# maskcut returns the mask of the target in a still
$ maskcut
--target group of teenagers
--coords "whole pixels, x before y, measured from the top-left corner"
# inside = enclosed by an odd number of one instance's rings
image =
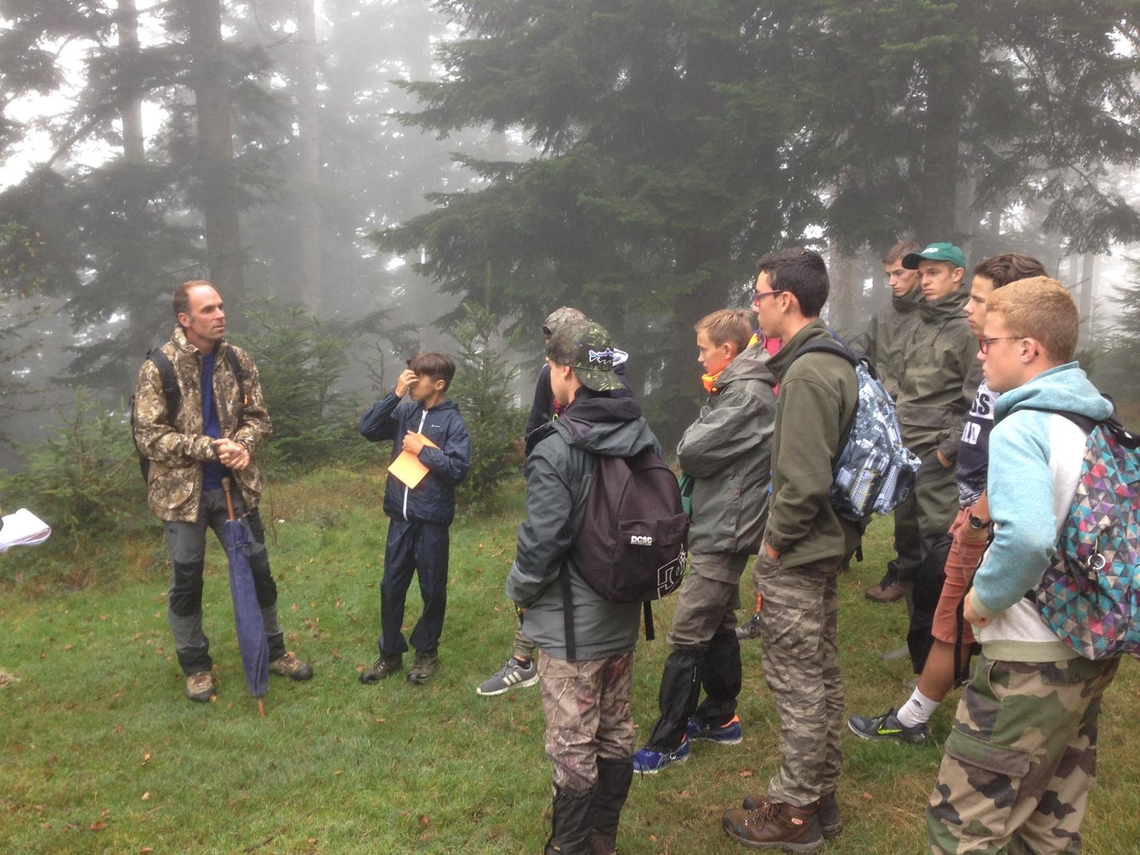
[[[1119,660],[1086,661],[1052,634],[1026,595],[1052,556],[1080,473],[1086,433],[1059,410],[1103,421],[1113,410],[1073,360],[1080,318],[1071,295],[1029,256],[1008,253],[981,261],[966,284],[964,253],[951,243],[901,243],[883,256],[893,302],[851,346],[872,362],[896,403],[905,442],[922,460],[914,495],[896,511],[896,558],[872,599],[899,585],[911,611],[910,651],[919,680],[910,699],[880,715],[846,717],[837,643],[837,580],[860,545],[861,527],[836,513],[829,498],[833,465],[855,415],[859,389],[852,363],[829,352],[799,352],[809,342],[835,339],[821,316],[830,288],[825,262],[816,251],[795,247],[760,258],[749,311],[724,309],[694,325],[707,400],[676,448],[678,464],[692,484],[688,567],[676,603],[659,693],[659,715],[639,749],[631,709],[633,655],[642,621],[640,604],[611,602],[586,583],[574,562],[595,457],[663,452],[621,371],[625,357],[602,326],[571,307],[552,312],[542,328],[546,355],[525,437],[526,512],[505,588],[519,615],[513,656],[475,691],[488,696],[539,683],[554,785],[547,853],[616,854],[620,816],[635,772],[654,774],[686,759],[696,741],[733,745],[744,739],[736,704],[742,685],[741,638],[759,638],[764,676],[779,715],[779,765],[765,789],[723,814],[725,833],[747,847],[813,853],[843,829],[839,788],[844,732],[867,739],[923,742],[936,705],[964,675],[970,651],[980,650],[958,708],[926,814],[930,852],[1078,852],[1087,796],[1095,777],[1096,728],[1101,698]],[[223,301],[210,283],[196,280],[175,290],[175,334],[162,349],[174,364],[181,396],[170,409],[159,370],[148,357],[136,388],[135,437],[150,464],[148,502],[164,523],[173,569],[167,608],[189,699],[207,701],[217,692],[201,618],[202,564],[207,527],[221,535],[226,506],[219,480],[232,475],[257,545],[250,560],[270,646],[271,673],[305,681],[313,670],[285,648],[257,505],[262,481],[251,458],[271,432],[255,366],[247,353],[226,342]],[[425,605],[409,639],[416,658],[406,680],[426,684],[436,672],[446,601],[448,538],[456,490],[470,463],[470,437],[455,404],[446,395],[456,364],[443,353],[414,356],[390,393],[366,412],[359,429],[368,440],[392,440],[392,456],[415,455],[428,473],[412,487],[389,475],[383,507],[390,520],[381,593],[379,657],[360,672],[361,683],[376,683],[403,670],[405,598],[415,573]],[[752,556],[756,614],[738,626],[740,578]]]

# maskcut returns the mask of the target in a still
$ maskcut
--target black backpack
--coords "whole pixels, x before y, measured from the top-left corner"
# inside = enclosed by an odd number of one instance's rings
[[[582,523],[569,553],[579,573],[591,588],[612,602],[642,602],[646,604],[646,636],[653,637],[649,602],[672,593],[680,586],[685,569],[689,519],[683,508],[677,478],[661,458],[651,448],[627,458],[596,455]],[[568,570],[564,564],[562,576],[567,624],[567,659],[575,659]]]
[[[159,348],[155,348],[147,353],[146,358],[155,364],[161,378],[168,418],[168,423],[172,424],[181,401],[181,392],[173,365],[168,356]],[[244,376],[237,356],[233,348],[226,348],[226,356],[238,382],[239,397],[244,403]],[[144,481],[148,481],[150,459],[144,455],[135,438],[135,445],[141,473]],[[136,396],[132,395],[130,402],[130,422],[133,439],[135,436],[136,420]]]

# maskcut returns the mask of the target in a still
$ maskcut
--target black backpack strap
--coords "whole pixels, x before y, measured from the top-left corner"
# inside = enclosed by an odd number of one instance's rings
[[[846,359],[853,367],[862,364],[873,378],[878,380],[877,372],[871,363],[857,355],[841,342],[832,339],[814,339],[801,346],[797,351],[792,361],[807,353],[818,352],[829,353]]]
[[[146,358],[153,362],[158,370],[162,382],[163,392],[166,401],[168,422],[172,427],[176,416],[181,397],[181,391],[172,362],[161,348],[155,348],[148,353]]]

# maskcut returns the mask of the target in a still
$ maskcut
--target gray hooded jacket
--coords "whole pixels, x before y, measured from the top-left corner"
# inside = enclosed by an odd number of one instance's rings
[[[650,447],[661,451],[635,400],[628,398],[609,398],[583,389],[559,418],[540,429],[544,432],[527,458],[525,469],[527,485],[527,518],[519,528],[516,556],[506,582],[506,595],[526,611],[522,618],[523,631],[548,656],[567,658],[563,596],[559,573],[565,561],[569,567],[577,659],[586,660],[618,655],[635,649],[642,607],[637,603],[613,603],[599,596],[581,577],[568,554],[583,522],[595,455],[628,457]]]
[[[687,428],[678,446],[679,463],[684,472],[695,479],[692,496],[692,522],[689,535],[689,550],[694,553],[756,553],[761,543],[767,516],[771,469],[771,443],[774,425],[776,400],[773,390],[776,380],[767,363],[769,356],[762,344],[756,344],[742,352],[726,367],[716,383],[717,392],[710,396],[698,419]]]

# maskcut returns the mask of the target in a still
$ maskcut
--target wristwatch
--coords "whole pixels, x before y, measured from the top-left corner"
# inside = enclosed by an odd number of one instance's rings
[[[986,530],[992,532],[992,521],[983,520],[972,513],[968,513],[968,524],[971,529],[978,531]]]

